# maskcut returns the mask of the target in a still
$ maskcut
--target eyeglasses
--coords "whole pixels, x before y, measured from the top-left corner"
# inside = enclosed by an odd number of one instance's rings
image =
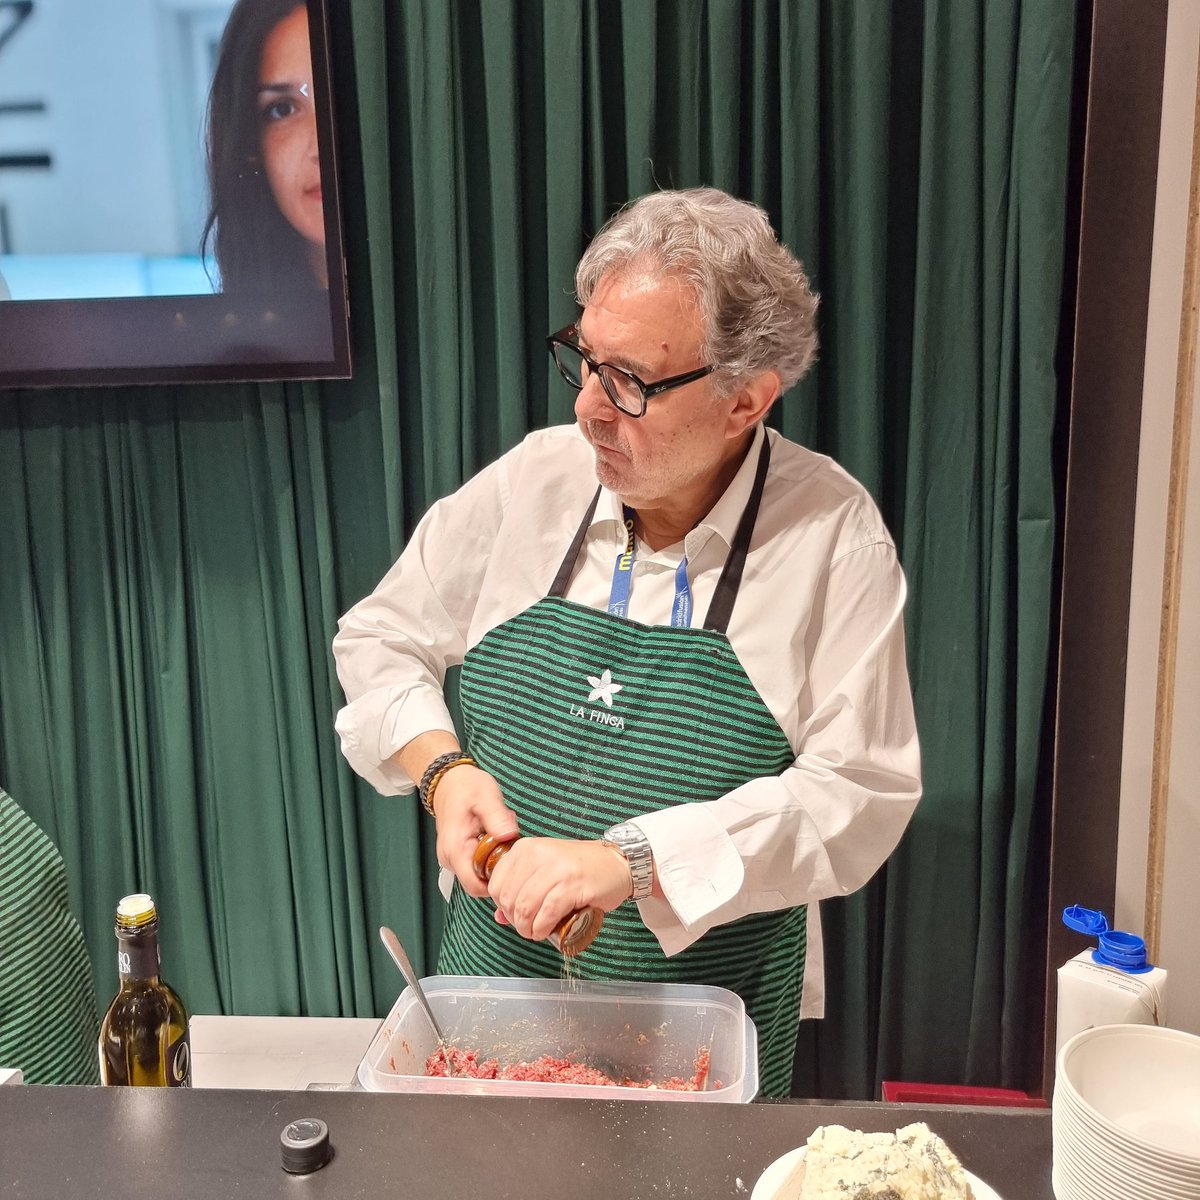
[[[709,365],[651,383],[645,382],[633,373],[608,363],[596,363],[577,345],[578,329],[574,323],[547,337],[547,346],[564,380],[579,392],[593,373],[597,375],[608,399],[619,411],[636,418],[644,416],[648,399],[665,391],[683,386],[709,375],[715,368]]]

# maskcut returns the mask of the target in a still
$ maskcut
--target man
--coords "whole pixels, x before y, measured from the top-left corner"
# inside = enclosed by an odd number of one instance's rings
[[[427,512],[402,556],[375,591],[343,617],[333,648],[349,703],[336,720],[347,760],[384,795],[419,788],[436,821],[438,859],[455,877],[439,968],[453,973],[558,976],[562,960],[544,940],[563,916],[588,905],[607,911],[599,938],[576,960],[583,977],[702,982],[741,994],[759,1033],[761,1094],[787,1095],[805,975],[808,904],[861,887],[894,848],[920,796],[919,758],[903,644],[904,583],[892,543],[867,492],[834,463],[764,429],[767,412],[813,361],[815,300],[799,262],[778,243],[762,210],[710,188],[648,195],[620,212],[593,241],[575,273],[581,319],[548,340],[562,377],[577,390],[577,426],[540,430]],[[485,885],[474,876],[471,858],[479,835],[518,836]],[[462,743],[441,699],[446,668],[461,662]],[[805,1015],[819,1012],[819,973],[811,969]]]

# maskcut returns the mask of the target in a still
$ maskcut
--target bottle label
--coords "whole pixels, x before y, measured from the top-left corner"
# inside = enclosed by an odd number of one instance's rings
[[[167,1059],[167,1085],[174,1087],[191,1087],[191,1058],[189,1033],[185,1030],[181,1037],[168,1046]]]
[[[156,937],[143,935],[139,937],[118,938],[118,972],[121,980],[134,979],[150,979],[159,975],[159,949]]]

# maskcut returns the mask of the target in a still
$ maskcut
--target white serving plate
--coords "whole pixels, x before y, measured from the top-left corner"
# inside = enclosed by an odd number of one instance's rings
[[[756,1182],[749,1200],[772,1200],[776,1191],[806,1154],[807,1146],[801,1146],[783,1155],[768,1166]],[[975,1200],[1002,1200],[998,1193],[972,1173],[964,1168],[964,1172],[974,1194]]]

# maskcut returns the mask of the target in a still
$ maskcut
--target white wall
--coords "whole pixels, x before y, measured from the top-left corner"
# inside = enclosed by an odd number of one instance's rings
[[[195,103],[194,70],[181,41],[197,20],[216,11],[222,22],[231,0],[60,0],[36,4],[32,17],[19,28],[0,54],[0,101],[44,101],[44,113],[0,115],[0,148],[9,153],[51,152],[53,169],[11,169],[0,173],[0,201],[5,204],[14,254],[86,253],[196,254],[204,203],[202,123]]]
[[[1163,587],[1180,339],[1191,166],[1198,71],[1200,64],[1200,5],[1193,0],[1170,0],[1139,460],[1127,668],[1115,926],[1139,933],[1146,928],[1151,782],[1155,753],[1155,717],[1162,621]],[[1161,927],[1158,963],[1169,969],[1168,1024],[1200,1034],[1200,755],[1200,395],[1196,376],[1184,382],[1194,402],[1184,516],[1183,564],[1174,665],[1175,674],[1168,768],[1165,869],[1161,889]]]

